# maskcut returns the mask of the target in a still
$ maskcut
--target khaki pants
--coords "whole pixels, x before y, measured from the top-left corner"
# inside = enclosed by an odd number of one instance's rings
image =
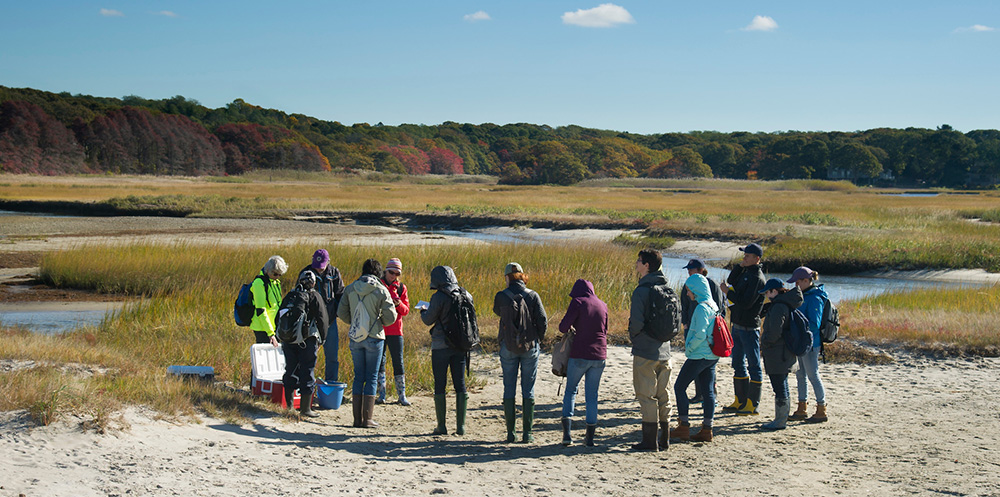
[[[646,359],[633,355],[633,381],[636,398],[639,402],[642,422],[667,422],[670,418],[670,399],[669,394],[670,386],[671,360],[659,361]]]

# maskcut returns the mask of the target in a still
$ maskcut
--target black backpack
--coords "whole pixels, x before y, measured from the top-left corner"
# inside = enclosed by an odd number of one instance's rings
[[[449,311],[448,319],[442,320],[446,340],[452,348],[466,352],[470,351],[480,343],[480,338],[475,309],[471,299],[463,288],[459,287],[456,293],[451,294],[452,302]]]
[[[787,348],[796,356],[800,356],[806,353],[812,349],[814,337],[812,332],[810,331],[808,321],[803,312],[798,309],[792,309],[789,314],[789,326],[783,332],[783,337]]]
[[[528,303],[523,295],[515,293],[508,288],[502,291],[510,300],[512,305],[501,308],[500,325],[503,329],[501,331],[505,339],[505,344],[508,350],[515,353],[524,353],[531,349],[538,340],[537,332],[531,314]]]
[[[251,292],[252,282],[263,276],[257,275],[249,284],[245,284],[241,286],[234,304],[234,309],[233,313],[235,322],[237,326],[244,327],[250,326],[255,310],[253,303],[253,298]],[[265,294],[266,292],[266,282],[265,280]]]
[[[650,289],[647,303],[646,318],[642,331],[656,340],[667,343],[677,335],[681,327],[681,306],[677,294],[666,284],[661,285],[643,284]]]
[[[824,300],[824,306],[819,331],[821,338],[821,343],[831,343],[837,340],[840,325],[839,318],[839,312],[836,306],[828,298]]]
[[[309,291],[298,287],[286,295],[278,312],[278,316],[276,320],[276,336],[281,343],[294,344],[301,344],[311,335],[310,324],[307,319],[309,299]]]

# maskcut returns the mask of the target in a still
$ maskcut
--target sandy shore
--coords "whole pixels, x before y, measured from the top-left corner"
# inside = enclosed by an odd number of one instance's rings
[[[793,423],[783,432],[761,433],[756,428],[773,414],[770,389],[766,387],[761,417],[716,416],[716,440],[708,444],[674,444],[664,453],[633,453],[628,448],[638,438],[639,418],[631,387],[631,358],[627,348],[613,347],[602,383],[597,447],[561,446],[559,380],[547,371],[548,355],[542,359],[536,391],[538,410],[535,445],[500,443],[504,435],[501,406],[502,386],[496,357],[478,356],[474,368],[488,380],[485,387],[471,396],[466,436],[430,436],[434,423],[433,399],[426,395],[413,396],[413,406],[378,405],[375,418],[382,425],[374,430],[352,429],[350,406],[322,412],[315,422],[266,417],[240,427],[208,417],[196,423],[159,421],[153,413],[133,408],[124,413],[128,428],[105,435],[82,431],[73,418],[45,427],[32,427],[23,411],[0,415],[0,456],[7,462],[0,495],[197,495],[234,496],[308,493],[350,495],[911,495],[1000,495],[1000,435],[997,431],[1000,394],[995,380],[1000,359],[934,360],[903,354],[888,366],[823,365],[831,421],[821,424]],[[725,360],[719,366],[720,402],[730,402],[732,369]],[[573,431],[578,443],[583,434],[580,407]],[[691,419],[700,419],[701,409],[695,406]],[[454,428],[454,413],[449,411],[449,430]],[[675,353],[675,374],[683,358]]]

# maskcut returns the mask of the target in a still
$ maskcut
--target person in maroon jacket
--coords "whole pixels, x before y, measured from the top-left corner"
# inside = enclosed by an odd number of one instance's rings
[[[391,358],[396,389],[400,405],[405,406],[411,405],[405,394],[405,376],[403,360],[403,343],[402,320],[409,312],[409,304],[407,288],[400,279],[402,271],[402,264],[399,258],[392,258],[387,262],[382,281],[388,290],[393,301],[397,314],[397,319],[392,325],[384,327],[386,351]],[[386,355],[384,354],[380,365],[376,403],[381,404],[385,402],[387,366]]]
[[[578,384],[585,377],[586,427],[585,446],[594,446],[598,409],[598,393],[601,377],[605,367],[607,345],[608,313],[606,304],[596,296],[591,282],[579,278],[575,283],[570,293],[571,300],[567,311],[559,325],[559,332],[566,333],[575,328],[575,336],[571,345],[567,370],[567,384],[564,396],[562,413],[563,445],[572,445],[570,430]]]

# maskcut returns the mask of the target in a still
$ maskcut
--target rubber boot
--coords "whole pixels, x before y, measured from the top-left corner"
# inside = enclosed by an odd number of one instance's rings
[[[641,451],[658,451],[657,440],[658,423],[654,422],[642,422],[641,426],[642,434],[642,440],[639,444],[635,444],[632,446],[632,450]]]
[[[737,412],[744,406],[748,388],[749,381],[749,377],[734,377],[734,386],[735,400],[733,404],[723,407],[723,412]]]
[[[374,404],[384,404],[386,397],[386,373],[381,371],[378,375],[377,384],[377,397]]]
[[[363,398],[363,420],[362,427],[367,428],[374,428],[378,427],[378,423],[373,420],[374,408],[376,400],[376,396],[372,395],[365,395]]]
[[[458,435],[464,435],[465,433],[464,427],[466,419],[468,400],[469,397],[467,393],[458,393],[456,396],[456,429],[455,433]]]
[[[362,404],[362,400],[363,396],[355,394],[352,397],[353,419],[354,417],[353,427],[358,428],[362,427],[363,422],[362,415]]]
[[[395,375],[395,381],[396,389],[398,393],[399,404],[403,406],[410,406],[411,404],[406,397],[405,392],[406,384],[405,379],[405,375]]]
[[[829,419],[826,414],[826,404],[822,405],[817,405],[816,411],[814,415],[806,420],[806,422],[811,423],[817,423],[825,422]]]
[[[571,426],[572,422],[571,418],[563,417],[561,421],[563,432],[563,438],[561,442],[563,446],[568,446],[572,445],[571,430]]]
[[[748,387],[746,401],[745,405],[735,413],[739,416],[759,415],[757,409],[760,400],[762,383],[758,381],[753,381],[751,380]]]
[[[515,442],[516,438],[515,430],[516,424],[516,410],[515,399],[512,398],[508,399],[503,399],[504,415],[507,433],[506,442],[511,443]]]
[[[683,422],[679,421],[677,427],[669,431],[669,439],[679,440],[684,441],[690,441],[690,424],[687,422]]]
[[[284,388],[283,393],[285,405],[283,406],[287,409],[293,409],[294,390],[289,388]],[[301,399],[300,402],[301,404]]]
[[[587,424],[584,445],[590,447],[594,447],[595,445],[594,439],[596,431],[596,424]]]
[[[435,394],[434,398],[437,426],[432,433],[434,435],[446,435],[447,431],[445,422],[446,420],[446,409],[447,407],[445,394]]]
[[[803,401],[799,401],[797,407],[796,411],[790,415],[788,419],[798,421],[806,419],[808,417],[807,408],[807,402]]]
[[[768,431],[782,430],[786,428],[787,421],[790,407],[790,398],[775,398],[775,416],[774,420],[761,426],[761,430]]]
[[[312,401],[315,393],[311,391],[303,394],[300,400],[300,415],[304,417],[314,418],[320,415],[312,410]]]
[[[523,411],[522,424],[523,433],[521,443],[531,443],[535,441],[532,433],[535,407],[535,400],[532,398],[524,398],[522,404]]]
[[[702,425],[702,427],[697,434],[691,436],[690,439],[693,442],[711,442],[713,438],[712,427]]]
[[[669,446],[670,432],[670,426],[669,422],[662,421],[659,422],[660,430],[660,435],[658,441],[659,449],[662,451],[668,450]]]

